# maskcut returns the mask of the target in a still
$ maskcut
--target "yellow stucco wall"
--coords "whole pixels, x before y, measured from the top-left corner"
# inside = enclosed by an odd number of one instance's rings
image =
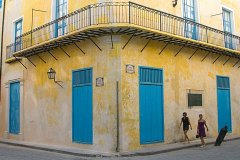
[[[86,54],[85,55],[73,45],[63,47],[71,56],[69,59],[61,50],[57,49],[51,52],[58,60],[55,60],[50,54],[44,53],[39,55],[48,63],[44,64],[37,56],[29,58],[36,64],[36,68],[26,60],[22,60],[28,69],[26,71],[19,63],[9,64],[12,66],[4,69],[2,102],[4,106],[8,103],[8,90],[6,82],[15,79],[21,79],[23,82],[23,97],[21,100],[23,104],[23,120],[21,124],[21,134],[19,137],[3,134],[7,131],[6,118],[6,107],[3,108],[2,112],[2,122],[1,133],[4,138],[10,137],[15,139],[34,142],[83,147],[81,148],[103,151],[115,151],[116,123],[116,82],[120,80],[120,71],[116,73],[116,68],[120,68],[120,64],[119,53],[115,49],[111,49],[111,43],[109,37],[103,37],[95,41],[102,47],[103,51],[99,51],[97,47],[89,41],[78,43],[78,44]],[[93,125],[94,137],[93,141],[94,145],[79,145],[72,143],[72,71],[77,69],[86,68],[89,67],[93,67]],[[56,79],[63,81],[63,88],[60,87],[52,81],[48,79],[47,72],[50,67],[54,68],[57,72]],[[95,87],[95,79],[98,77],[104,77],[105,83],[105,87]]]
[[[184,48],[178,56],[173,57],[180,47],[178,46],[169,45],[161,55],[157,55],[164,45],[162,42],[152,41],[142,53],[140,51],[147,41],[144,39],[134,38],[123,51],[122,47],[130,37],[113,35],[114,49],[111,48],[111,40],[109,36],[94,39],[103,51],[101,52],[88,40],[78,44],[87,53],[84,55],[73,45],[63,47],[71,56],[69,59],[61,50],[57,49],[51,52],[59,59],[56,61],[47,53],[41,53],[40,55],[47,63],[45,64],[35,56],[30,58],[37,66],[37,69],[28,61],[24,59],[21,61],[29,68],[26,70],[17,62],[9,64],[3,63],[3,74],[1,88],[1,101],[2,105],[0,112],[2,118],[0,132],[2,137],[34,142],[72,146],[88,149],[110,152],[115,151],[116,145],[116,81],[120,81],[120,146],[122,151],[135,150],[142,147],[139,142],[139,119],[138,66],[147,66],[159,68],[163,68],[164,72],[164,89],[165,143],[177,142],[182,139],[182,130],[177,128],[183,111],[187,111],[193,125],[194,130],[188,133],[194,138],[196,131],[196,125],[199,113],[203,113],[209,126],[209,136],[216,136],[217,132],[216,75],[230,76],[231,91],[232,113],[233,134],[240,135],[240,130],[238,126],[240,122],[239,116],[240,112],[239,107],[239,94],[238,80],[240,77],[238,67],[232,68],[237,59],[231,59],[225,66],[221,65],[227,60],[224,56],[214,64],[212,63],[218,55],[212,54],[203,62],[200,60],[205,56],[206,52],[200,50],[191,60],[187,60],[195,50]],[[71,140],[72,124],[72,118],[71,114],[72,108],[72,80],[71,76],[72,70],[78,69],[88,67],[93,67],[93,109],[94,145],[87,145],[73,144]],[[4,36],[4,47],[13,42],[13,22],[23,16],[23,32],[29,31],[31,27],[31,8],[44,10],[48,13],[41,13],[35,12],[34,27],[37,27],[52,20],[51,0],[7,0],[5,29]],[[19,137],[6,134],[7,128],[7,119],[9,80],[20,79],[22,82],[22,114],[21,129],[22,133]],[[198,0],[199,16],[199,22],[222,30],[222,25],[221,16],[211,17],[211,15],[220,13],[223,5],[233,9],[235,17],[239,17],[240,11],[238,10],[240,3],[236,1],[231,1],[203,0]],[[172,8],[171,1],[157,0],[132,0],[134,2],[180,16],[182,15],[181,6],[181,0],[175,8]],[[187,89],[203,90],[204,94],[204,106],[200,108],[188,109],[187,104]],[[79,1],[81,0],[69,0],[68,9],[69,13],[84,6],[98,2],[104,2],[99,0]],[[63,81],[63,88],[61,88],[48,79],[46,73],[50,67],[54,68],[57,73],[57,80]],[[131,64],[136,66],[136,74],[125,74],[125,64]],[[98,77],[105,77],[105,87],[95,87],[95,79]],[[235,19],[235,34],[240,35],[239,22]],[[6,54],[4,49],[3,59],[6,60]]]
[[[165,143],[177,142],[183,139],[183,135],[182,128],[178,128],[181,118],[183,112],[187,112],[193,126],[193,130],[188,133],[193,140],[197,131],[197,122],[199,113],[203,114],[209,127],[208,137],[216,137],[218,129],[217,104],[216,75],[230,77],[231,93],[232,123],[233,130],[232,134],[236,135],[240,135],[240,130],[238,126],[240,123],[239,114],[240,112],[239,107],[240,101],[238,97],[240,97],[238,81],[240,75],[238,67],[233,68],[232,66],[236,63],[237,59],[232,59],[223,66],[223,65],[229,57],[222,56],[217,62],[213,64],[218,55],[214,54],[210,54],[202,63],[202,59],[208,53],[200,50],[189,60],[195,49],[185,48],[175,57],[175,55],[181,47],[176,45],[169,45],[159,56],[159,53],[165,44],[162,42],[152,41],[142,53],[141,50],[147,42],[146,40],[135,38],[131,42],[122,52],[122,89],[122,112],[121,110],[123,127],[122,138],[127,140],[123,141],[122,146],[123,149],[134,150],[138,148],[145,147],[140,145],[139,138],[139,80],[138,66],[145,66],[159,68],[163,68],[164,78],[164,125]],[[203,107],[188,108],[187,101],[187,94],[189,89],[193,90],[200,90],[203,94]],[[135,65],[136,70],[136,74],[126,74],[125,71],[126,64],[130,64]],[[128,40],[125,36],[123,39],[122,46]]]

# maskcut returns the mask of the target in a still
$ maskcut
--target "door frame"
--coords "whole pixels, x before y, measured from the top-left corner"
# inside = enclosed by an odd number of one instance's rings
[[[21,116],[20,109],[20,82],[18,81],[14,81],[16,82],[11,82],[9,85],[9,119],[8,117],[9,124],[8,129],[10,134],[17,135],[20,133],[20,129],[21,125],[20,123],[21,119],[20,121],[21,117],[19,116]],[[11,127],[11,113],[12,115],[11,108],[12,108],[11,103],[11,86],[14,84],[19,84],[19,92],[18,90],[19,94],[18,92],[19,99],[18,106],[17,105],[19,112],[18,117],[19,119],[18,118],[19,123],[18,121],[19,125],[18,123],[19,126],[18,127],[19,129],[17,133],[11,132],[10,133]]]
[[[218,132],[222,129],[220,128],[219,127],[219,115],[218,100],[218,77],[221,78],[228,78],[229,82],[229,89],[226,89],[222,88],[222,90],[229,90],[229,101],[230,113],[231,127],[231,131],[227,131],[230,133],[232,133],[233,128],[232,127],[232,116],[231,101],[231,88],[230,77],[226,76],[222,76],[218,75],[216,77],[216,88],[217,102],[217,112],[218,120],[217,118],[218,122]]]
[[[165,140],[165,123],[164,108],[164,70],[163,68],[159,68],[146,66],[138,66],[138,92],[139,92],[138,94],[139,98],[138,103],[139,101],[139,139],[140,145],[154,144],[159,143],[163,143]],[[153,69],[161,70],[162,72],[162,110],[163,114],[162,118],[163,134],[163,140],[147,143],[141,143],[141,138],[140,140],[141,136],[140,136],[141,134],[141,130],[140,126],[141,122],[140,115],[141,114],[140,111],[140,75],[141,77],[140,73],[140,69],[142,68]]]
[[[94,104],[93,102],[94,102],[93,98],[94,99],[93,89],[94,85],[93,85],[94,83],[93,78],[94,80],[93,75],[93,67],[86,67],[88,68],[84,68],[73,70],[72,71],[72,108],[71,106],[72,110],[72,118],[71,116],[72,124],[72,135],[71,139],[72,137],[72,142],[74,143],[83,144],[87,144],[92,145],[94,140],[94,115],[93,117],[94,113],[93,114],[94,110],[94,107],[93,109]],[[73,92],[73,73],[76,72],[85,70],[89,70],[87,69],[91,69],[92,73],[92,137],[91,143],[86,143],[77,141],[73,139],[74,135],[73,137],[74,133],[73,131],[74,129],[74,120],[73,113],[74,115],[73,110],[73,103],[74,99]]]
[[[6,97],[5,96],[6,103],[5,108],[6,106],[5,117],[5,126],[4,131],[3,138],[9,138],[10,135],[13,135],[19,137],[19,140],[23,140],[24,129],[23,120],[24,119],[23,115],[24,109],[23,104],[24,106],[23,98],[24,86],[23,79],[21,78],[15,78],[15,76],[11,78],[13,79],[6,81],[5,83],[5,87]],[[9,129],[10,125],[9,121],[10,117],[10,84],[13,83],[17,83],[15,82],[20,82],[20,109],[20,129],[18,134],[13,134],[9,133]],[[21,77],[23,75],[15,75]]]

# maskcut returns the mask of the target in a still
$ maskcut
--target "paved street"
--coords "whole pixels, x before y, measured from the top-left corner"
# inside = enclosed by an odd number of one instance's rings
[[[83,159],[73,156],[65,155],[52,152],[41,151],[32,149],[25,148],[12,146],[8,145],[0,144],[0,160],[83,160]]]
[[[210,145],[205,148],[194,148],[177,151],[162,154],[150,156],[135,157],[129,158],[107,158],[103,159],[99,158],[95,158],[98,160],[139,160],[174,160],[204,160],[202,159],[211,160],[236,160],[240,159],[240,140],[235,140],[237,141],[226,142],[220,147],[215,147],[212,145]],[[77,160],[90,159],[88,158],[81,158],[74,156],[66,155],[55,153],[42,151],[23,148],[0,144],[0,160]]]

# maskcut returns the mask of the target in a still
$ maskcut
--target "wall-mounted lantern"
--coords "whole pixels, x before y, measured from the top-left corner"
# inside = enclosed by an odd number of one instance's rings
[[[177,4],[178,0],[172,0],[172,4],[174,8]]]
[[[51,67],[47,73],[49,79],[52,80],[53,79],[55,83],[62,87],[63,89],[63,86],[59,83],[64,83],[61,81],[56,81],[55,77],[56,75],[56,71],[53,69]]]

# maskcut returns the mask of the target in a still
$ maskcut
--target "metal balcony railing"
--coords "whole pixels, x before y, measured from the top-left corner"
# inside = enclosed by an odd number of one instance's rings
[[[69,14],[37,28],[32,31],[27,32],[16,38],[16,42],[7,46],[7,59],[13,57],[14,53],[56,38],[59,37],[68,35],[76,31],[81,30],[87,27],[92,26],[96,26],[102,24],[108,24],[112,26],[118,26],[122,24],[127,25],[129,24],[168,33],[203,42],[227,48],[234,50],[240,50],[240,37],[211,27],[194,22],[190,20],[179,17],[157,10],[137,4],[132,2],[106,2],[86,6]]]

